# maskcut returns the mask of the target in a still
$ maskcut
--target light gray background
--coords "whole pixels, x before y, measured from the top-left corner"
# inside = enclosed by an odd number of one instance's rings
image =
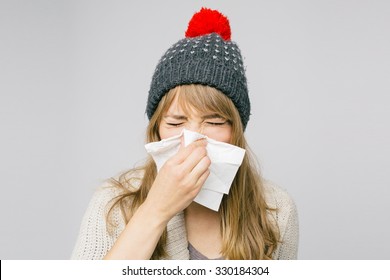
[[[390,96],[390,2],[370,0],[296,1],[84,1],[6,1],[0,0],[0,111],[1,132],[0,143],[0,259],[68,259],[76,239],[82,217],[94,190],[103,180],[133,166],[145,157],[143,145],[147,119],[144,113],[150,79],[159,58],[170,45],[183,37],[189,18],[203,6],[219,9],[231,19],[232,39],[238,43],[244,55],[253,110],[247,130],[249,144],[257,155],[264,175],[286,189],[296,201],[300,217],[300,237],[299,259],[389,259],[390,168]]]

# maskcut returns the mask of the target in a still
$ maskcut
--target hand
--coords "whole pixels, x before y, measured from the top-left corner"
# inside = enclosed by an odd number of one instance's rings
[[[186,147],[182,146],[177,153],[164,164],[160,170],[150,190],[144,206],[148,206],[151,211],[155,211],[156,215],[160,216],[167,222],[176,214],[186,208],[193,200],[199,192],[210,173],[209,168],[211,162],[207,155],[206,147],[207,143],[206,139],[201,139],[192,143]]]

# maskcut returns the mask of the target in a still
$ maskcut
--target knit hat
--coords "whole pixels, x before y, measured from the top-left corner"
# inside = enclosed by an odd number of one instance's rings
[[[242,57],[239,49],[236,43],[230,40],[231,34],[229,20],[218,11],[205,8],[203,8],[197,13],[195,13],[189,23],[188,28],[185,34],[185,38],[180,40],[169,48],[159,61],[155,70],[152,80],[148,98],[146,112],[149,119],[152,117],[162,97],[171,89],[179,85],[188,84],[198,84],[207,85],[218,89],[232,100],[239,112],[244,129],[245,129],[250,115],[250,104],[244,67]]]

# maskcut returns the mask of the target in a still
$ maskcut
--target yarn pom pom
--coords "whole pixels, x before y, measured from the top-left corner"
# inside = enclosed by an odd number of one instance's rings
[[[194,14],[188,25],[188,28],[185,34],[186,37],[189,38],[200,36],[212,33],[216,33],[220,35],[224,40],[230,40],[231,36],[231,31],[229,22],[228,18],[218,11],[217,10],[213,10],[206,8],[202,8],[200,11]]]

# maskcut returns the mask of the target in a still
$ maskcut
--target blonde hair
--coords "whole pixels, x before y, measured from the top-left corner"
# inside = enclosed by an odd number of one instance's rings
[[[231,144],[244,148],[247,152],[231,186],[229,194],[224,196],[219,211],[221,222],[222,247],[221,252],[225,259],[272,259],[272,254],[276,249],[280,236],[277,224],[269,213],[277,209],[270,209],[265,200],[262,180],[257,166],[253,160],[244,136],[242,123],[238,112],[232,101],[217,89],[208,86],[198,85],[180,85],[171,90],[163,97],[149,123],[146,134],[147,142],[160,141],[159,125],[164,114],[168,109],[176,96],[179,104],[185,112],[189,110],[208,111],[216,113],[230,122],[232,129]],[[118,180],[111,179],[112,183],[124,192],[113,200],[107,216],[108,223],[113,225],[111,217],[114,208],[119,207],[126,224],[136,210],[145,200],[157,174],[156,166],[152,158],[149,156],[144,166],[123,173]],[[166,242],[167,233],[166,229],[160,238],[151,259],[157,259],[165,255],[164,246]],[[135,171],[143,171],[143,178],[134,178]],[[133,180],[139,180],[140,186],[136,188]]]

